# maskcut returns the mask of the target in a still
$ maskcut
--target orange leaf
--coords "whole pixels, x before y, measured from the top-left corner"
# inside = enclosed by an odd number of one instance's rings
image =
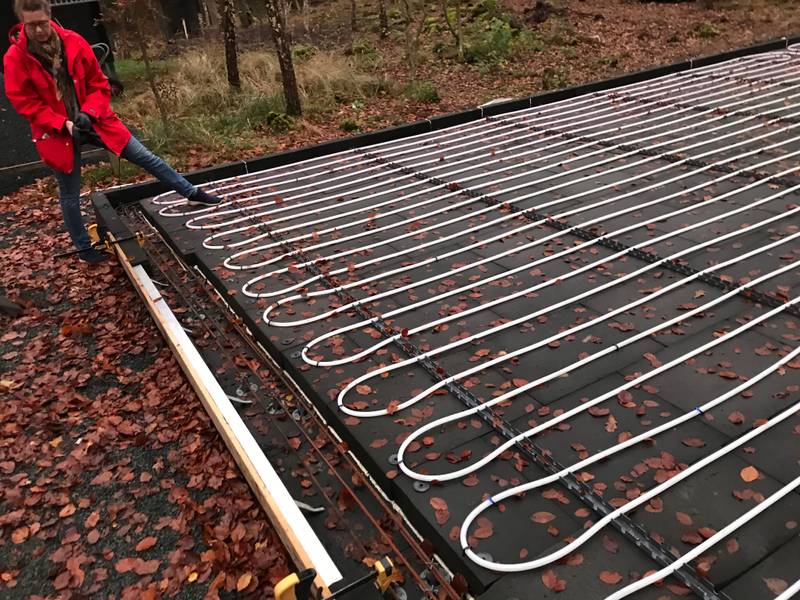
[[[132,558],[126,558],[122,559],[115,564],[115,570],[120,573],[124,573],[129,572],[133,570],[136,564],[136,559]]]
[[[558,578],[556,574],[552,569],[549,569],[541,575],[541,579],[545,587],[557,593],[563,592],[566,588],[566,581]]]
[[[598,576],[601,581],[607,584],[611,585],[615,585],[621,581],[622,577],[618,572],[613,571],[609,571],[603,570]]]
[[[30,531],[27,526],[23,526],[13,531],[11,535],[11,539],[14,544],[22,544],[28,539]]]
[[[143,552],[152,548],[157,542],[157,537],[149,536],[144,538],[139,542],[135,548],[136,552]]]
[[[96,511],[93,511],[86,519],[84,523],[84,527],[88,529],[92,529],[96,526],[99,521],[100,514]]]
[[[477,528],[474,532],[474,537],[478,539],[485,539],[490,537],[493,533],[493,527],[491,522],[488,518],[484,517],[479,517],[477,520]]]
[[[241,592],[245,590],[250,584],[252,580],[252,573],[248,572],[241,575],[238,580],[236,587],[237,591]]]
[[[431,507],[435,510],[447,510],[448,508],[447,502],[443,499],[438,497],[433,497],[429,500]]]
[[[555,515],[549,512],[544,511],[540,511],[533,514],[531,518],[535,523],[544,524],[549,522],[555,519]]]
[[[744,468],[740,472],[740,477],[746,482],[753,482],[759,478],[759,472],[754,466],[749,466]]]

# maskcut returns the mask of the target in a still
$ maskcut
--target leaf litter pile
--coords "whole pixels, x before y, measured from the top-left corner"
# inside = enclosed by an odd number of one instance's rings
[[[483,599],[559,594],[563,598],[603,598],[659,567],[634,539],[610,526],[590,538],[583,535],[599,516],[573,490],[582,489],[646,533],[649,543],[676,557],[701,549],[684,571],[741,599],[793,584],[790,556],[797,551],[798,495],[793,492],[722,539],[717,532],[779,491],[793,489],[800,453],[798,362],[797,258],[800,253],[795,114],[800,111],[789,91],[800,52],[794,48],[561,104],[472,122],[451,129],[212,184],[227,200],[214,210],[186,208],[167,195],[143,203],[144,212],[181,249],[208,248],[196,258],[259,337],[314,397],[317,406],[448,565]],[[680,579],[668,579],[642,597],[692,597],[693,591]],[[549,562],[540,559],[566,543],[575,551]],[[521,572],[505,574],[497,565],[522,564]],[[653,104],[663,90],[673,104]],[[462,532],[468,513],[483,505]]]
[[[0,199],[0,262],[5,293],[26,309],[16,320],[0,315],[0,531],[0,595],[4,598],[122,598],[217,597],[227,591],[246,597],[269,597],[273,585],[292,568],[280,542],[122,269],[113,262],[91,268],[73,258],[52,260],[51,254],[70,249],[64,233],[57,201],[42,183]]]

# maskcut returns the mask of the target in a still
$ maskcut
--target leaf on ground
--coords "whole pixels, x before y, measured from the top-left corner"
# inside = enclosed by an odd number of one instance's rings
[[[559,593],[565,590],[567,586],[566,581],[558,578],[556,574],[551,568],[541,574],[541,579],[546,588],[558,593]]]
[[[149,536],[144,538],[136,545],[135,550],[138,552],[143,552],[148,550],[152,548],[157,542],[157,537]]]
[[[549,523],[555,519],[555,515],[549,512],[545,511],[540,511],[535,513],[531,516],[531,520],[536,523],[543,524]]]
[[[742,480],[749,483],[755,481],[759,478],[759,472],[756,468],[752,466],[744,467],[740,472],[740,476]]]
[[[682,441],[683,444],[688,447],[697,448],[703,447],[707,444],[701,439],[697,438],[684,438]]]
[[[477,527],[474,532],[473,536],[478,539],[486,539],[492,536],[493,532],[493,526],[491,522],[488,518],[484,517],[479,517],[477,520]]]
[[[99,521],[100,514],[97,511],[93,511],[86,519],[83,526],[87,529],[92,529],[96,526]]]
[[[438,497],[432,497],[429,502],[431,506],[435,510],[447,510],[448,508],[447,502],[443,499]]]
[[[244,591],[250,584],[252,580],[252,573],[246,572],[239,577],[237,581],[236,588],[238,592]]]
[[[763,578],[763,581],[773,594],[778,595],[783,593],[788,588],[788,584],[785,580],[778,578]]]
[[[662,364],[657,357],[653,354],[648,352],[643,355],[643,356],[650,364],[653,368],[657,368],[663,365]]]
[[[739,425],[745,422],[745,416],[739,411],[734,411],[729,414],[728,419],[731,423],[735,425]]]
[[[603,570],[599,573],[598,578],[604,583],[611,585],[615,585],[622,580],[622,576],[618,572],[614,571]]]
[[[17,528],[13,531],[11,535],[11,539],[14,544],[21,544],[25,542],[28,538],[30,533],[30,529],[26,526]]]

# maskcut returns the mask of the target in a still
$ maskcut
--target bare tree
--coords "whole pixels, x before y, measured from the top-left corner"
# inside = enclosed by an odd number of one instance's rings
[[[298,88],[292,58],[291,46],[287,33],[280,0],[266,0],[266,10],[268,23],[271,31],[277,54],[280,67],[286,106],[288,114],[296,116],[302,114]]]
[[[141,55],[144,66],[145,76],[157,107],[162,124],[165,130],[168,128],[168,115],[164,101],[158,87],[152,66],[146,40],[151,36],[145,35],[144,29],[150,25],[145,19],[149,19],[157,10],[150,0],[116,0],[112,5],[113,9],[114,21],[123,25],[126,30],[132,33],[135,38],[135,44]]]
[[[420,11],[420,17],[415,26],[414,9],[411,3],[413,0],[402,0],[402,4],[404,16],[404,32],[406,57],[411,73],[412,80],[416,79],[419,62],[419,41],[424,27],[426,16],[426,3],[422,1]]]
[[[389,30],[387,13],[386,9],[385,0],[378,0],[379,21],[380,37],[385,38],[388,36]]]
[[[218,8],[221,19],[221,28],[224,42],[227,74],[228,82],[230,87],[237,90],[241,89],[241,82],[239,72],[236,33],[234,18],[235,11],[234,0],[218,0]]]
[[[455,11],[452,20],[451,18],[448,5],[448,0],[441,0],[441,5],[444,19],[447,26],[454,38],[457,50],[459,60],[463,61],[464,57],[464,51],[462,27],[461,8],[461,0],[455,0]],[[455,23],[452,22],[454,18]]]

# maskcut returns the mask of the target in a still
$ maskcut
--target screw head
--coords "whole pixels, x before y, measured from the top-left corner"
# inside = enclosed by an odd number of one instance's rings
[[[430,484],[426,482],[422,481],[415,481],[413,484],[413,489],[418,492],[421,493],[427,492],[430,488]]]

